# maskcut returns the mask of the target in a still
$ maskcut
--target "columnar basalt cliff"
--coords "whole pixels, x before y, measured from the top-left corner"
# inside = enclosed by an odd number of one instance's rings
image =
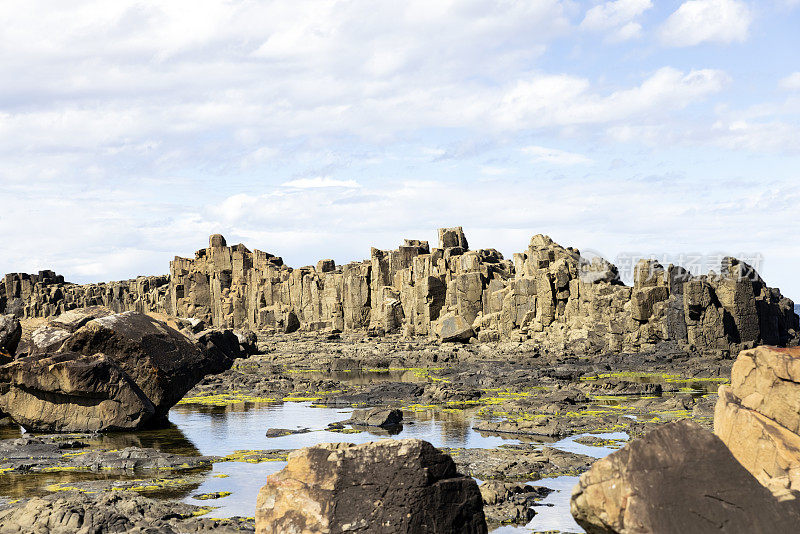
[[[290,268],[278,257],[240,245],[228,246],[222,235],[211,235],[209,247],[198,251],[193,259],[176,257],[171,263],[169,277],[141,277],[131,281],[84,285],[68,284],[49,270],[35,275],[10,274],[0,284],[0,309],[25,317],[54,315],[76,307],[100,304],[119,310],[154,311],[201,320],[214,326],[251,329],[267,332],[292,332],[298,330],[368,330],[371,334],[438,335],[441,339],[490,341],[533,339],[552,349],[582,352],[648,350],[665,341],[685,350],[711,351],[723,355],[760,344],[797,345],[799,326],[792,302],[764,282],[750,266],[733,258],[724,258],[718,272],[696,277],[680,267],[644,259],[636,267],[633,288],[620,283],[617,267],[597,257],[588,263],[575,248],[564,248],[542,234],[532,237],[528,249],[509,260],[493,249],[471,250],[461,227],[439,229],[439,246],[432,249],[427,241],[407,240],[396,250],[372,249],[369,260],[338,266],[331,260],[320,260],[315,267]]]

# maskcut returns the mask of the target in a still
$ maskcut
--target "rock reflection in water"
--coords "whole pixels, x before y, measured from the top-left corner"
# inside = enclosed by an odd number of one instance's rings
[[[122,432],[101,434],[87,442],[92,446],[96,446],[103,449],[123,449],[128,447],[151,448],[159,451],[182,456],[200,456],[201,453],[192,441],[174,424],[170,424],[167,428],[139,431],[135,433]]]
[[[12,439],[17,438],[21,436],[23,432],[21,427],[15,424],[0,424],[0,439]]]

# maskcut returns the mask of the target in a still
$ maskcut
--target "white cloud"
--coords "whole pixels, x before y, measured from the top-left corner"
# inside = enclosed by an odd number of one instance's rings
[[[567,166],[578,165],[589,165],[594,163],[593,160],[581,154],[551,148],[547,148],[539,146],[529,146],[522,149],[523,153],[531,155],[535,161],[539,161],[554,165],[563,165]]]
[[[652,118],[678,110],[721,90],[731,80],[725,72],[711,69],[695,70],[686,73],[667,66],[658,70],[636,87],[615,91],[605,96],[589,91],[590,85],[588,80],[567,76],[543,76],[530,81],[521,81],[503,96],[497,120],[509,127],[528,128],[559,125],[604,124],[626,121],[635,118]]]
[[[722,43],[743,42],[747,39],[749,27],[752,21],[752,14],[747,4],[739,0],[688,0],[681,5],[667,20],[660,30],[660,36],[663,43],[669,46],[691,46],[706,42]]]
[[[633,21],[653,6],[652,0],[617,0],[605,2],[589,9],[580,25],[581,30],[608,32],[608,40],[614,42],[620,42],[641,36],[642,25]]]
[[[789,91],[795,91],[800,90],[800,72],[795,72],[790,75],[782,79],[779,83],[779,88]]]
[[[282,183],[283,186],[301,189],[328,188],[334,187],[353,188],[357,188],[361,187],[359,183],[354,180],[338,180],[327,177],[316,177],[312,178],[296,179]]]

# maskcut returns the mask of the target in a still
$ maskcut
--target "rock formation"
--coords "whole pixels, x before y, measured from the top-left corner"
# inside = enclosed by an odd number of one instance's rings
[[[736,460],[718,437],[691,421],[685,420],[667,424],[631,442],[622,449],[596,462],[580,479],[572,494],[571,511],[577,522],[590,534],[645,534],[650,533],[679,534],[691,532],[717,532],[749,534],[784,532],[795,532],[800,518],[800,508],[794,500],[780,502],[746,470]]]
[[[0,367],[0,411],[4,411],[16,422],[29,431],[46,432],[70,432],[120,430],[127,430],[139,428],[152,419],[155,409],[152,403],[130,377],[113,361],[103,354],[83,355],[70,352],[64,352],[43,357],[30,356]]]
[[[742,352],[733,365],[730,385],[721,385],[715,412],[714,430],[742,465],[777,496],[785,498],[800,490],[800,348],[782,349],[771,347],[761,347]]]
[[[797,345],[800,326],[791,301],[765,284],[752,267],[731,257],[722,260],[719,274],[693,276],[680,266],[664,266],[647,259],[636,266],[633,288],[620,283],[617,267],[602,259],[584,260],[577,249],[562,247],[543,234],[532,237],[527,250],[507,260],[495,249],[470,250],[462,228],[439,229],[439,248],[433,248],[425,241],[407,239],[397,250],[372,249],[369,260],[338,266],[331,260],[321,260],[317,265],[294,269],[284,265],[280,257],[240,245],[229,246],[221,235],[210,236],[209,247],[198,251],[193,259],[176,257],[170,266],[170,275],[103,284],[73,285],[45,270],[37,275],[9,274],[0,284],[0,311],[26,317],[55,315],[76,308],[102,303],[116,311],[130,310],[155,312],[196,320],[213,327],[254,329],[264,333],[303,330],[365,330],[372,334],[437,335],[443,340],[464,341],[476,336],[479,341],[533,339],[552,349],[581,352],[649,350],[666,341],[680,348],[725,356],[760,344]]]
[[[101,306],[74,310],[53,318],[33,332],[28,356],[16,360],[0,368],[0,413],[5,413],[28,430],[61,432],[136,429],[162,420],[171,407],[205,376],[229,369],[236,357],[245,356],[237,336],[230,331],[205,331],[198,334],[196,341],[151,317],[134,311],[115,314]]]
[[[319,445],[294,451],[289,454],[287,467],[270,477],[258,495],[256,511],[256,530],[257,534],[299,533],[335,534],[346,532],[363,532],[393,534],[479,534],[488,532],[482,508],[482,498],[475,480],[458,474],[453,460],[426,442],[414,439],[386,440],[358,445],[343,443]]]

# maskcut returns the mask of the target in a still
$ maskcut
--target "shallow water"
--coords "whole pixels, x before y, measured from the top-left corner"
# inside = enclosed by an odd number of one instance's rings
[[[440,410],[405,411],[403,428],[392,435],[385,431],[376,429],[355,434],[326,431],[327,424],[348,419],[353,410],[311,406],[312,402],[286,402],[275,404],[240,403],[223,407],[180,405],[170,410],[171,427],[158,430],[102,435],[89,444],[102,448],[117,449],[131,446],[148,447],[173,454],[226,456],[238,450],[294,449],[329,442],[361,443],[386,438],[418,438],[431,442],[434,446],[448,448],[493,448],[506,444],[517,444],[523,441],[536,441],[529,438],[485,434],[472,429],[475,410],[444,411]],[[283,461],[268,461],[260,463],[232,462],[215,463],[212,468],[199,470],[200,482],[147,495],[155,497],[177,498],[191,504],[214,508],[209,517],[253,516],[257,494],[267,476],[280,470],[287,464]],[[499,534],[558,530],[564,532],[582,532],[569,514],[569,495],[577,477],[560,477],[530,482],[535,485],[550,487],[557,490],[536,507],[537,516],[527,526],[504,526],[492,531]],[[77,472],[37,474],[6,474],[0,482],[0,494],[17,497],[47,493],[46,486],[56,483],[71,483],[102,479],[124,480],[134,476]],[[608,455],[612,449],[582,445],[574,441],[580,436],[572,436],[561,441],[540,442],[566,451],[598,457]],[[269,438],[265,435],[268,428],[311,429],[306,433]],[[214,492],[230,492],[230,496],[211,500],[198,500],[195,495]],[[18,437],[21,430],[11,427],[2,427],[2,438]],[[625,439],[625,433],[599,435],[613,439]]]
[[[101,448],[118,449],[131,446],[148,447],[175,454],[225,456],[240,450],[294,449],[329,442],[361,443],[386,438],[418,438],[431,442],[434,446],[448,448],[493,448],[503,445],[537,440],[507,435],[500,436],[477,432],[471,428],[476,410],[441,410],[405,411],[403,429],[393,434],[377,429],[354,434],[326,431],[327,424],[348,419],[352,410],[312,406],[310,402],[286,402],[274,404],[241,403],[222,407],[187,405],[176,406],[170,413],[171,428],[133,433],[119,433],[100,436],[90,444]],[[198,482],[148,495],[155,497],[176,498],[191,504],[214,508],[209,517],[253,516],[257,494],[266,477],[285,467],[285,461],[267,461],[262,463],[222,462],[194,473],[200,477]],[[498,534],[553,530],[565,532],[582,532],[569,514],[569,496],[576,477],[560,477],[530,482],[535,485],[546,486],[557,490],[536,507],[537,516],[526,526],[505,526],[493,531]],[[120,480],[132,477],[76,472],[34,475],[26,474],[5,475],[0,483],[0,493],[16,497],[46,493],[46,486],[57,482],[68,483],[107,478]],[[606,456],[612,449],[582,445],[574,442],[578,435],[558,441],[540,442],[566,451],[598,457]],[[301,429],[310,428],[311,432],[271,438],[264,436],[269,428]],[[230,496],[211,500],[197,500],[194,495],[214,492],[231,492]],[[5,426],[2,437],[18,437],[20,430]],[[626,439],[625,433],[602,434],[604,438]]]
[[[311,403],[288,402],[283,404],[230,407],[213,411],[206,409],[201,411],[185,405],[173,409],[170,414],[170,421],[200,453],[206,455],[227,455],[238,449],[292,449],[328,442],[362,443],[388,437],[384,431],[373,431],[356,434],[344,434],[322,430],[331,422],[347,419],[352,410],[311,407]],[[229,491],[233,494],[223,499],[203,501],[188,497],[185,502],[205,506],[219,506],[208,515],[215,517],[252,516],[258,491],[266,476],[284,468],[285,462],[272,461],[259,464],[235,463],[217,463],[210,474],[193,494]],[[420,412],[405,412],[406,421],[401,432],[391,438],[418,438],[426,440],[438,447],[492,448],[505,444],[521,443],[519,439],[483,435],[471,428],[473,415],[469,411],[449,412],[431,410]],[[557,490],[544,502],[556,505],[537,507],[538,516],[526,527],[504,527],[494,532],[531,532],[531,530],[562,530],[568,532],[582,532],[569,515],[568,499],[575,477],[561,477],[534,482]],[[578,435],[549,445],[568,451],[600,457],[613,451],[606,448],[585,446],[574,442]],[[264,437],[268,428],[302,428],[309,427],[313,432],[272,438]],[[626,438],[624,433],[602,435],[608,438]],[[218,479],[216,475],[229,475]]]

